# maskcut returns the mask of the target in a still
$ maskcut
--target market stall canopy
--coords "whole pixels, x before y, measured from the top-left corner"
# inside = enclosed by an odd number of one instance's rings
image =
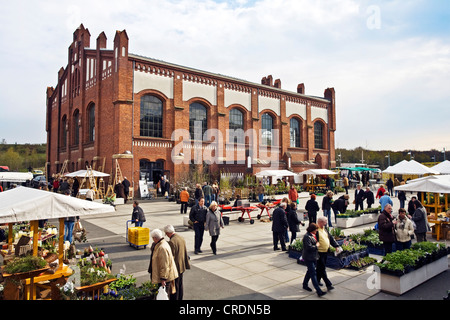
[[[446,160],[432,167],[431,169],[438,171],[440,174],[449,175],[450,175],[450,161],[448,160]]]
[[[299,173],[299,174],[304,175],[315,175],[313,176],[320,175],[336,175],[337,173],[333,171],[326,169],[311,169],[304,171]]]
[[[450,194],[450,175],[434,175],[426,177],[412,180],[410,180],[407,184],[395,187],[394,189],[397,191],[426,192],[429,193],[437,193]]]
[[[258,173],[256,173],[256,177],[270,177],[274,176],[278,177],[295,176],[293,177],[297,176],[297,174],[288,170],[265,170]]]
[[[0,182],[15,182],[19,183],[21,182],[25,182],[28,180],[32,180],[34,175],[30,172],[25,172],[27,173],[21,172],[0,172]]]
[[[344,170],[355,171],[362,172],[360,171],[365,172],[367,171],[372,172],[377,172],[381,170],[379,169],[372,168],[360,167],[340,167],[337,169]]]
[[[388,167],[385,171],[384,169],[383,173],[394,174],[416,175],[435,174],[439,174],[439,172],[423,165],[418,162],[414,160],[409,161],[405,160],[403,160],[395,165]]]
[[[25,187],[18,187],[0,193],[0,223],[14,223],[24,221],[28,221],[46,219],[64,218],[78,216],[88,216],[98,214],[115,212],[114,207],[95,202],[88,201],[56,193]]]
[[[83,178],[87,176],[87,170],[81,170],[74,172],[65,174],[65,177],[74,177]],[[109,177],[110,175],[105,173],[94,170],[88,170],[91,171],[93,177]]]

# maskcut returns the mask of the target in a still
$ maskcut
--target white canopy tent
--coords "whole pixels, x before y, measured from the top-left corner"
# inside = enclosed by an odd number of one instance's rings
[[[65,177],[72,177],[83,178],[87,176],[87,170],[80,170],[74,172],[65,174]],[[110,175],[105,173],[93,170],[89,170],[91,173],[93,177],[109,177]]]
[[[97,214],[116,212],[114,207],[95,202],[88,201],[60,194],[26,187],[17,187],[0,193],[0,223],[14,223],[24,221],[29,221],[47,219],[63,218],[77,216],[89,216]]]
[[[408,181],[407,184],[395,187],[394,189],[398,191],[422,192],[450,194],[450,175],[432,175],[434,176],[429,176],[421,178]]]
[[[313,176],[320,175],[336,175],[337,173],[333,171],[326,169],[311,169],[298,173],[301,175],[315,175]]]
[[[34,175],[30,172],[0,172],[0,182],[13,182],[18,183],[25,182],[28,180],[32,180]]]
[[[268,177],[272,177],[272,184],[276,184],[277,179],[280,179],[284,177],[294,177],[294,181],[296,182],[297,181],[299,176],[295,173],[288,170],[266,170],[259,172],[254,175],[258,178]]]
[[[431,169],[438,171],[441,174],[446,175],[450,175],[450,161],[448,160],[446,160],[432,167]]]
[[[403,160],[395,165],[388,167],[385,171],[384,169],[383,173],[391,174],[406,175],[416,175],[435,174],[439,174],[439,172],[423,165],[418,162],[414,160],[409,161],[405,160]]]

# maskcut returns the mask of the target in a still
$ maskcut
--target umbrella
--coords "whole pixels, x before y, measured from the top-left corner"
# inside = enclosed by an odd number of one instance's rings
[[[87,170],[81,170],[74,172],[65,174],[65,177],[75,177],[84,178],[86,175],[87,177]],[[93,170],[89,170],[91,173],[93,177],[109,177],[110,175],[105,173]]]

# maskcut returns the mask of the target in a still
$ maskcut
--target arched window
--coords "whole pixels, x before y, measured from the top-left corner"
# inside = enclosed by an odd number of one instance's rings
[[[141,98],[140,111],[140,136],[149,137],[155,137],[162,138],[163,134],[163,102],[158,98],[154,96],[150,95],[146,95]]]
[[[264,145],[268,146],[272,145],[273,135],[273,120],[272,116],[267,113],[266,113],[261,116],[262,135],[262,145]]]
[[[88,136],[89,140],[87,141],[91,142],[95,140],[95,104],[91,104],[88,108]]]
[[[322,149],[324,148],[323,131],[323,125],[321,122],[317,121],[316,121],[314,125],[314,138],[315,148],[318,149]]]
[[[75,110],[73,117],[73,143],[74,145],[78,145],[79,143],[79,121],[80,117],[79,112],[78,110]]]
[[[203,140],[203,136],[207,129],[207,110],[205,106],[204,107],[201,103],[193,102],[195,103],[190,104],[189,115],[189,130],[191,138],[191,139],[200,138],[200,140]],[[195,130],[197,127],[200,128],[201,137],[196,137],[195,134]]]
[[[300,123],[298,119],[292,118],[290,121],[290,147],[300,148],[301,147],[300,132]]]
[[[230,142],[239,143],[245,143],[244,138],[245,140],[245,136],[243,135],[244,127],[244,117],[242,112],[238,109],[232,109],[229,113],[229,140]],[[240,130],[238,131],[235,130]]]
[[[67,117],[68,116],[64,115],[61,122],[61,136],[60,134],[61,140],[61,147],[64,148],[66,147],[67,141]]]

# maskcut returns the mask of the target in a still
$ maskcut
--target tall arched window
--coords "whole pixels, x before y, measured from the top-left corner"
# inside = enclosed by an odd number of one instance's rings
[[[150,95],[146,95],[141,98],[140,111],[140,136],[149,137],[155,137],[162,138],[163,134],[163,102],[158,98],[154,96]]]
[[[61,122],[61,133],[60,138],[61,136],[61,142],[60,144],[62,148],[65,148],[67,144],[67,117],[68,116],[64,115]]]
[[[273,120],[272,116],[267,113],[264,113],[261,118],[262,136],[262,145],[264,145],[268,146],[272,145],[273,139]]]
[[[238,109],[232,109],[229,113],[229,140],[230,142],[239,143],[245,143],[244,138],[245,140],[245,136],[243,135],[244,125],[244,117],[242,112]],[[241,133],[240,131],[241,129],[242,131]]]
[[[75,111],[73,117],[73,124],[72,129],[73,127],[73,143],[74,145],[78,145],[79,143],[79,121],[80,117],[78,109],[76,110]]]
[[[191,104],[190,103],[189,116],[189,130],[191,138],[191,139],[200,138],[201,141],[203,137],[203,136],[207,129],[208,125],[207,124],[207,110],[205,106],[200,103],[195,102]],[[199,126],[201,135],[203,135],[200,137],[195,137],[195,132],[196,126]]]
[[[290,121],[290,147],[300,148],[301,147],[300,132],[300,123],[297,119],[293,118]]]
[[[88,108],[88,134],[89,142],[91,142],[95,140],[95,104],[91,104]]]
[[[317,121],[316,121],[314,125],[314,136],[315,148],[318,149],[322,149],[324,148],[323,131],[323,125],[321,122]]]

